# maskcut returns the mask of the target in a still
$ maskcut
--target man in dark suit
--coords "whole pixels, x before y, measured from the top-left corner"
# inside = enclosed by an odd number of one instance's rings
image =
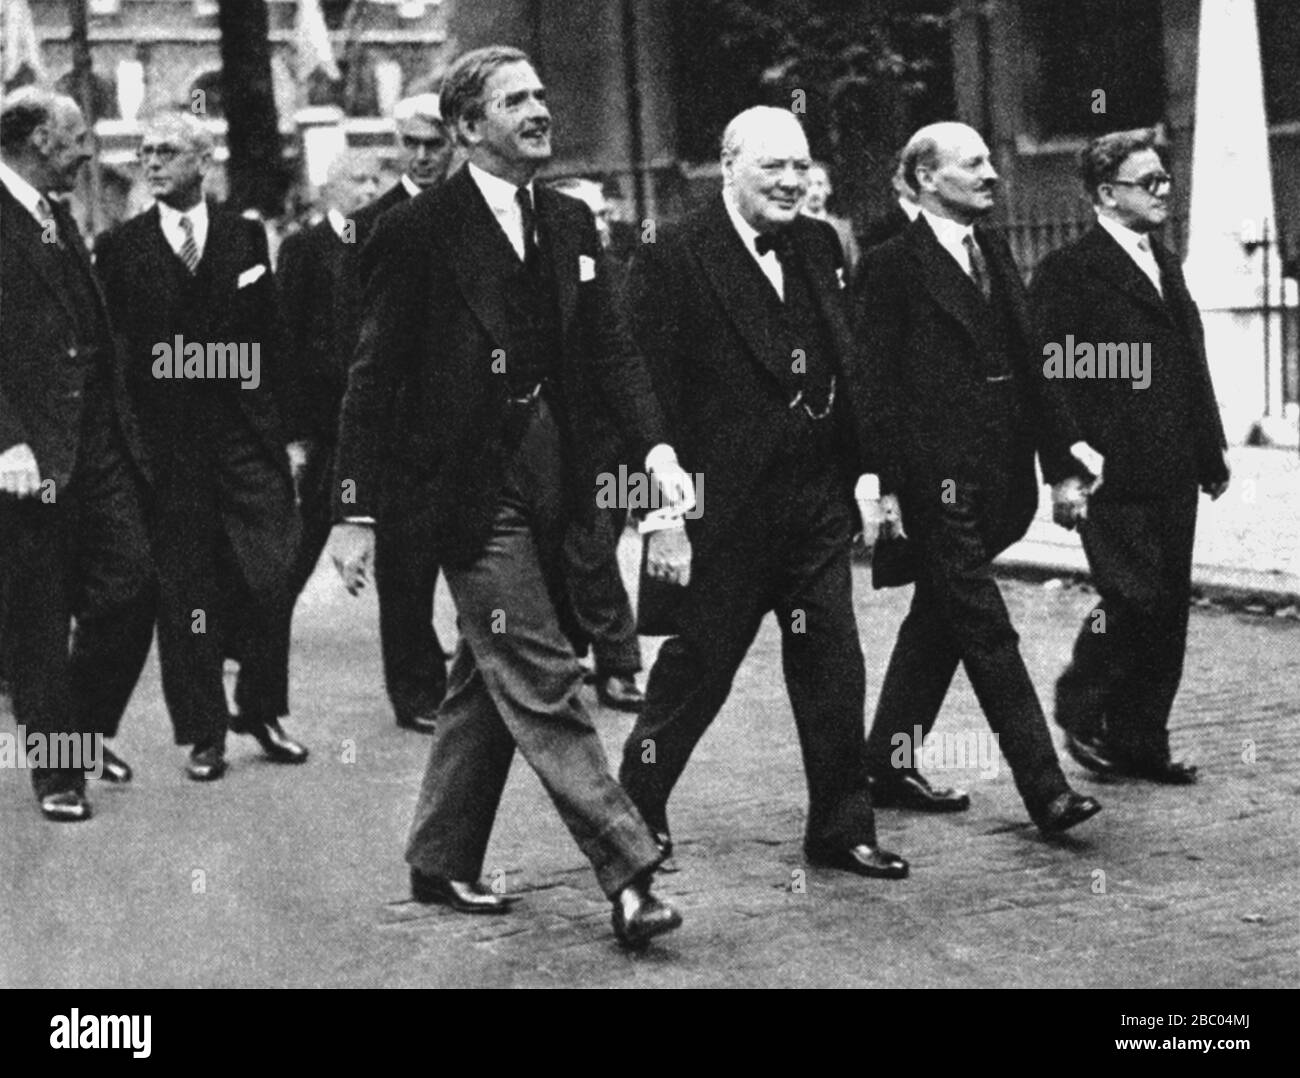
[[[572,522],[564,544],[574,644],[580,656],[590,649],[598,700],[609,708],[637,713],[645,701],[635,679],[642,663],[636,620],[621,574],[617,551],[628,517],[628,506],[599,504],[591,519]],[[594,377],[579,389],[579,410],[598,471],[591,477],[595,497],[603,482],[616,475],[620,464],[628,465],[623,433],[612,420]],[[565,178],[552,185],[554,189],[583,201],[593,213],[602,252],[610,253],[609,206],[600,183],[582,178]],[[618,303],[623,303],[626,290],[626,267],[612,258],[605,259]]]
[[[383,524],[376,533],[375,580],[379,609],[381,650],[386,689],[399,726],[428,734],[435,728],[435,715],[446,689],[446,656],[433,627],[434,595],[440,566],[416,533]],[[343,268],[349,356],[355,347],[369,265],[363,254],[367,240],[383,215],[443,181],[454,159],[454,143],[442,119],[436,94],[422,94],[401,100],[394,111],[402,173],[399,182],[378,198],[357,211],[353,220],[355,236]]]
[[[350,215],[376,195],[380,180],[373,157],[356,151],[340,154],[331,165],[321,192],[327,209],[322,220],[286,238],[280,249],[277,272],[286,331],[283,409],[298,494],[301,540],[290,575],[289,591],[295,601],[312,575],[333,524],[333,472],[339,413],[351,348],[341,307],[344,297],[342,278],[344,257],[355,241],[355,224]]]
[[[910,188],[902,166],[902,155],[901,151],[894,157],[894,168],[890,177],[890,196],[893,202],[885,213],[869,222],[860,240],[860,248],[865,251],[877,246],[903,231],[913,222],[920,211],[916,193]]]
[[[891,657],[866,750],[876,803],[928,811],[965,810],[970,800],[960,791],[932,789],[910,752],[895,751],[914,742],[914,726],[929,735],[959,663],[963,665],[1032,818],[1046,835],[1064,831],[1099,811],[1100,804],[1071,790],[1059,766],[1042,710],[1019,651],[1018,638],[993,575],[992,560],[1025,533],[1036,507],[1035,447],[1036,381],[1024,288],[1007,247],[991,233],[973,226],[992,210],[997,176],[979,133],[962,124],[941,123],[918,130],[904,150],[904,167],[923,209],[909,229],[866,254],[853,301],[867,379],[867,419],[879,459],[885,516],[909,537],[917,567],[915,593]]]
[[[625,746],[620,778],[666,850],[672,850],[666,803],[696,744],[727,699],[734,677],[767,613],[775,614],[781,631],[784,672],[807,776],[809,803],[804,849],[810,861],[874,877],[900,879],[909,871],[905,860],[878,847],[863,758],[865,672],[851,596],[850,543],[854,525],[853,488],[869,462],[860,426],[863,407],[843,302],[843,256],[833,228],[799,213],[811,165],[806,138],[796,118],[784,110],[759,106],[734,117],[722,137],[723,192],[678,229],[664,229],[633,260],[628,301],[638,342],[647,356],[675,443],[691,473],[707,478],[707,498],[695,519],[666,519],[650,536],[646,562],[650,574],[685,585],[676,617],[678,632],[664,643],[649,677],[646,705]]]
[[[264,232],[257,223],[203,201],[201,188],[213,147],[208,130],[188,112],[158,117],[145,125],[139,156],[156,205],[101,237],[96,252],[111,315],[125,351],[128,383],[152,471],[151,542],[159,581],[158,632],[163,687],[178,744],[192,746],[186,772],[196,781],[214,780],[224,774],[226,728],[253,736],[276,763],[302,763],[308,751],[284,733],[278,720],[288,712],[288,657],[292,602],[287,585],[298,536],[285,429],[276,397],[281,327]],[[236,715],[229,715],[223,685],[223,653],[236,625],[240,630]]]
[[[1083,179],[1097,214],[1097,227],[1046,258],[1034,277],[1032,301],[1042,351],[1041,390],[1051,417],[1051,451],[1043,454],[1044,476],[1054,487],[1054,515],[1066,526],[1078,525],[1100,599],[1077,636],[1072,661],[1056,685],[1056,719],[1066,732],[1066,747],[1082,765],[1101,773],[1120,773],[1171,784],[1194,783],[1197,768],[1170,756],[1167,725],[1184,665],[1198,487],[1217,499],[1229,484],[1224,434],[1206,360],[1201,321],[1176,259],[1154,235],[1168,217],[1171,181],[1148,130],[1115,132],[1095,139],[1081,156]],[[1101,454],[1092,470],[1080,475],[1076,455]]]
[[[428,547],[441,564],[458,611],[460,634],[407,849],[414,898],[470,913],[504,913],[509,899],[478,883],[494,819],[516,746],[535,770],[613,904],[613,925],[620,940],[635,947],[681,923],[678,913],[650,893],[651,876],[662,857],[650,832],[613,776],[580,694],[581,668],[560,627],[558,609],[564,605],[563,539],[570,518],[594,511],[588,485],[591,451],[572,411],[572,393],[588,366],[638,454],[647,452],[671,505],[685,503],[691,484],[662,438],[663,424],[644,365],[620,329],[591,215],[580,203],[531,182],[552,151],[545,89],[524,52],[494,45],[465,54],[447,72],[441,94],[442,114],[468,155],[464,170],[381,219],[366,251],[372,264],[359,343],[344,402],[337,472],[342,516],[329,545],[350,589],[362,580],[375,546],[372,525],[404,528]]]
[[[27,87],[7,97],[0,109],[0,442],[0,546],[4,547],[4,640],[14,713],[20,729],[43,740],[47,757],[31,770],[34,789],[46,818],[61,821],[84,821],[93,811],[85,796],[85,773],[92,768],[110,781],[129,782],[132,769],[101,743],[114,735],[148,652],[152,632],[152,577],[141,503],[141,452],[124,407],[125,392],[102,293],[75,223],[58,196],[70,191],[90,154],[85,119],[71,98]],[[76,742],[81,760],[59,755]]]

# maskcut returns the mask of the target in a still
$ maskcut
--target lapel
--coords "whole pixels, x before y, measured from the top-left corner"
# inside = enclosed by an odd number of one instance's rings
[[[810,229],[796,227],[794,249],[802,271],[817,308],[830,332],[829,338],[833,353],[826,358],[841,375],[845,374],[845,365],[847,358],[853,355],[852,337],[843,305],[836,300],[836,294],[841,290],[837,279],[831,267],[817,264],[809,257],[811,238],[815,233]]]
[[[1134,302],[1165,320],[1169,320],[1171,315],[1168,303],[1162,299],[1149,279],[1113,237],[1099,225],[1094,225],[1079,243],[1079,254],[1088,270],[1122,292]],[[1165,270],[1157,255],[1157,265]]]
[[[788,386],[790,373],[789,357],[783,349],[783,334],[773,305],[778,301],[770,283],[747,250],[731,221],[720,194],[695,220],[701,227],[692,231],[689,241],[725,312],[757,361],[771,373],[784,388]]]
[[[242,239],[242,217],[209,203],[209,230],[203,254],[196,273],[204,287],[214,315],[224,309],[220,305],[224,297],[235,292],[239,272],[250,267],[241,264],[244,254]]]
[[[1153,236],[1152,250],[1161,273],[1165,296],[1163,306],[1176,320],[1187,336],[1194,339],[1199,339],[1200,316],[1199,309],[1189,291],[1177,259]]]
[[[562,196],[540,185],[534,185],[538,226],[549,254],[556,282],[561,318],[562,337],[567,340],[572,317],[576,308],[578,291],[579,258],[581,251],[580,236],[576,230],[562,227]]]
[[[979,244],[986,257],[986,261],[1001,284],[1001,289],[1009,304],[1010,311],[1024,341],[1032,340],[1032,320],[1029,310],[1026,290],[1018,268],[1001,238],[981,226],[975,226]]]
[[[518,257],[477,187],[467,167],[463,167],[435,191],[418,196],[416,200],[432,198],[437,200],[430,227],[436,235],[445,236],[445,251],[466,302],[495,343],[505,348],[511,340],[511,322],[504,300],[503,280],[519,268]]]
[[[97,315],[102,323],[108,323],[106,298],[76,224],[66,206],[57,200],[51,200],[51,207],[65,245],[73,254],[97,299]]]
[[[52,246],[43,242],[41,228],[4,186],[0,183],[0,205],[3,209],[3,232],[5,244],[18,252],[30,265],[37,276],[67,313],[70,319],[74,317],[70,299],[59,283],[58,272],[54,262],[55,255]],[[56,221],[61,232],[64,227]]]
[[[934,300],[946,311],[959,321],[973,340],[984,349],[989,345],[988,308],[979,290],[948,251],[941,245],[924,216],[918,216],[904,234],[907,247],[920,266],[922,282]],[[988,262],[993,261],[989,248],[993,245],[980,243]]]

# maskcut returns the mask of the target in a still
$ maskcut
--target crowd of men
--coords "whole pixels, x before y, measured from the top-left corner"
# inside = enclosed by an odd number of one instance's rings
[[[6,548],[3,637],[16,721],[35,734],[115,734],[157,630],[164,697],[191,780],[220,779],[228,731],[254,737],[273,761],[297,765],[309,751],[285,731],[293,604],[326,550],[350,592],[376,583],[385,684],[399,726],[432,735],[407,849],[413,899],[468,913],[506,913],[514,899],[479,882],[495,813],[517,747],[538,776],[610,900],[616,936],[636,948],[682,921],[651,889],[655,872],[676,870],[667,802],[769,613],[780,626],[783,670],[808,784],[807,860],[879,880],[905,878],[909,864],[878,841],[874,807],[950,813],[970,808],[965,791],[935,788],[895,747],[934,726],[959,663],[964,667],[1033,822],[1048,837],[1083,823],[1102,807],[1067,783],[991,563],[1026,531],[1037,504],[1037,458],[1061,525],[1079,528],[1100,595],[1055,690],[1067,751],[1090,772],[1192,783],[1196,768],[1169,755],[1168,720],[1182,670],[1198,490],[1219,496],[1229,475],[1197,312],[1174,259],[1153,235],[1167,217],[1170,182],[1149,131],[1098,137],[1081,158],[1098,225],[1042,264],[1028,293],[1007,246],[988,225],[998,177],[979,133],[959,123],[929,124],[906,143],[893,180],[898,205],[860,237],[825,209],[830,182],[791,112],[757,106],[734,117],[722,136],[721,191],[684,220],[649,232],[626,270],[610,259],[602,192],[592,181],[535,182],[553,152],[545,87],[523,51],[496,45],[457,58],[439,92],[402,101],[395,116],[402,177],[382,196],[373,159],[346,152],[330,168],[322,220],[285,240],[274,275],[262,226],[202,197],[213,148],[205,126],[184,113],[145,122],[139,161],[155,205],[97,239],[93,264],[62,201],[88,157],[86,124],[71,99],[28,87],[0,108],[0,531]],[[864,668],[852,598],[850,548],[856,532],[873,542],[876,586],[914,585],[868,735]],[[630,506],[601,503],[594,492],[622,468],[649,478],[656,508],[643,516],[642,629],[667,635],[641,695],[638,626],[615,556]],[[1079,341],[1151,343],[1149,389],[1115,378],[1053,378],[1040,357],[1068,335]],[[40,809],[53,821],[89,818],[84,769],[41,765],[32,774]],[[580,691],[591,678],[604,704],[639,712],[615,779]],[[449,663],[433,628],[433,592],[440,573],[457,608],[458,642]],[[102,778],[128,783],[132,768],[105,745]],[[232,710],[222,684],[229,659],[240,665]]]

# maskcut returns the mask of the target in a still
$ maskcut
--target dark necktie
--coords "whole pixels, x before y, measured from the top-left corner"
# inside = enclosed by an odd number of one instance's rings
[[[973,232],[967,232],[963,238],[963,244],[969,256],[971,270],[970,275],[986,301],[990,299],[991,293],[991,284],[986,259],[974,237]]]
[[[193,223],[187,215],[182,215],[179,220],[179,224],[184,235],[182,246],[179,254],[190,275],[194,275],[196,271],[200,260],[200,256],[194,234],[194,228]]]
[[[536,272],[540,264],[539,250],[536,239],[536,217],[531,193],[525,185],[516,190],[516,200],[520,208],[523,231],[524,253],[524,265],[530,273]]]

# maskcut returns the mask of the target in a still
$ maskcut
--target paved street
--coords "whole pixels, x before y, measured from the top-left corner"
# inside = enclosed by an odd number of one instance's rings
[[[972,811],[947,819],[881,811],[881,838],[912,861],[912,879],[891,885],[804,866],[800,849],[804,793],[793,727],[781,684],[777,634],[770,620],[675,796],[673,820],[683,871],[661,883],[686,915],[684,928],[639,957],[620,953],[610,931],[607,905],[530,770],[515,764],[487,864],[525,899],[509,917],[478,920],[408,903],[401,852],[428,741],[393,726],[380,687],[373,596],[353,601],[321,570],[301,606],[292,685],[297,712],[286,724],[313,747],[312,761],[298,770],[265,763],[249,738],[232,738],[230,774],[212,786],[188,782],[170,735],[153,660],[115,746],[138,772],[130,788],[91,787],[97,817],[84,826],[50,825],[40,819],[24,772],[0,771],[0,984],[8,986],[1193,986],[1294,986],[1300,973],[1300,703],[1300,624],[1203,608],[1193,611],[1188,672],[1175,714],[1175,750],[1200,760],[1204,781],[1188,790],[1090,781],[1068,760],[1066,772],[1107,809],[1072,838],[1049,845],[1029,826],[1006,769],[931,773],[972,790]],[[1035,682],[1047,695],[1092,596],[1079,588],[1010,581],[1004,586]],[[908,593],[871,593],[862,566],[855,580],[872,707]],[[961,674],[938,729],[957,734],[986,729]],[[629,729],[631,718],[603,710],[597,718],[612,756]],[[438,615],[449,639],[453,622],[445,605]]]

